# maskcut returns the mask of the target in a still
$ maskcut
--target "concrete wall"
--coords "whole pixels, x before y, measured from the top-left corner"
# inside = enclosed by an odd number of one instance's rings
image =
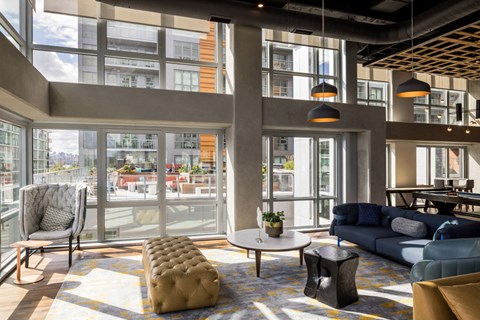
[[[0,106],[25,117],[29,119],[47,119],[49,112],[48,82],[16,48],[12,44],[1,32],[0,34]]]
[[[215,127],[225,127],[232,122],[233,97],[229,95],[150,89],[134,88],[64,83],[57,83],[51,82],[50,89],[51,116],[57,119],[65,118],[80,119],[94,119],[104,121],[115,119],[126,123],[139,120],[157,121],[164,124],[189,125],[193,123],[202,123],[202,126],[209,125]]]

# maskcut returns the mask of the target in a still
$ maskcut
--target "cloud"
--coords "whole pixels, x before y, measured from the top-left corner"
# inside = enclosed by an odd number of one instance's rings
[[[46,79],[50,81],[69,82],[78,82],[78,56],[73,54],[58,53],[52,52],[38,51],[34,51],[33,60],[34,66],[43,74]]]
[[[43,12],[43,0],[37,0],[37,8],[33,15],[34,37],[34,42],[44,44],[78,48],[78,32],[79,18],[65,15],[47,13]]]
[[[49,138],[51,139],[50,148],[52,152],[60,153],[61,152],[75,154],[79,155],[79,151],[78,130],[50,130]]]

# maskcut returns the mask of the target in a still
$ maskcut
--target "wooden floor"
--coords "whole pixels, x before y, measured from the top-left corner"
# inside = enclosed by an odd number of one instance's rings
[[[50,307],[58,292],[68,272],[68,251],[51,251],[42,254],[38,252],[31,256],[30,261],[30,266],[27,270],[22,263],[22,275],[43,274],[46,278],[40,282],[32,284],[20,286],[12,283],[16,276],[15,272],[10,275],[0,286],[0,319],[18,320],[29,319],[45,319]],[[127,246],[123,247],[114,247],[98,249],[87,249],[73,252],[73,263],[78,260],[87,259],[109,258],[126,256],[141,255],[141,246]],[[196,246],[200,249],[225,248],[230,246],[226,240],[211,240],[207,241],[199,241],[195,242]],[[307,233],[313,238],[325,237],[329,235],[325,232]]]

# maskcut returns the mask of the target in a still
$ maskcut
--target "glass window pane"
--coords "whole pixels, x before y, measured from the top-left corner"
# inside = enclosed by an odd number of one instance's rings
[[[448,148],[448,163],[449,167],[448,176],[450,178],[460,178],[464,177],[463,170],[463,149],[461,148]]]
[[[281,98],[289,98],[309,100],[311,99],[310,91],[314,82],[312,77],[308,77],[281,75],[273,74],[273,96]]]
[[[269,163],[268,158],[269,151],[268,150],[269,141],[269,137],[263,136],[265,137],[262,137],[262,172],[262,194],[264,199],[269,197],[267,196],[269,196],[267,192],[268,170]]]
[[[166,133],[166,198],[171,200],[178,199],[215,199],[217,196],[216,183],[216,140],[217,136],[212,134],[184,133]]]
[[[299,197],[312,196],[313,192],[313,139],[300,137],[272,137],[273,143],[273,193],[275,198],[284,197]]]
[[[441,106],[445,106],[447,105],[446,98],[446,90],[438,90],[432,89],[430,96],[429,94],[430,100],[430,104],[433,105]]]
[[[289,44],[273,43],[273,68],[276,70],[292,71],[297,72],[314,73],[314,49],[310,47]]]
[[[18,49],[20,49],[20,46],[8,32],[0,25],[0,32],[5,35],[6,38]]]
[[[335,146],[333,138],[319,138],[319,194],[322,196],[334,196],[336,187],[335,180],[335,151],[334,146]]]
[[[33,64],[43,75],[47,80],[51,81],[96,84],[97,82],[97,58],[93,56],[64,53],[45,51],[39,51],[35,50],[33,53]]]
[[[430,123],[445,124],[447,123],[447,110],[449,109],[442,107],[431,107],[430,122]]]
[[[110,50],[145,53],[149,54],[153,54],[157,53],[158,34],[158,28],[150,26],[114,21],[107,21],[107,49]]]
[[[427,163],[427,155],[428,149],[424,147],[417,147],[416,150],[416,184],[419,185],[427,185],[432,183],[428,180]]]
[[[16,250],[10,247],[10,245],[16,242],[21,240],[20,233],[19,234],[18,212],[9,217],[9,219],[4,222],[2,222],[1,227],[1,238],[0,257],[1,255],[0,265],[4,266],[6,261],[8,260],[16,254]]]
[[[157,166],[157,135],[153,134],[125,133],[108,133],[107,136],[107,201],[137,201],[148,200],[152,201],[157,200],[158,191]]]
[[[21,128],[17,126],[0,120],[0,213],[2,217],[18,208],[19,192],[22,180],[21,169],[21,149],[22,145],[21,132]]]
[[[212,21],[210,24],[210,31],[208,34],[183,30],[170,29],[166,29],[166,57],[185,60],[196,61],[216,62],[216,42],[215,25]]]
[[[32,142],[33,146],[32,155],[33,153],[33,183],[86,183],[88,188],[87,200],[90,202],[96,202],[97,198],[97,146],[96,131],[90,131],[66,130],[46,129],[34,129]]]
[[[166,89],[173,90],[200,92],[216,93],[216,68],[195,66],[191,65],[186,65],[166,64]]]
[[[55,46],[72,48],[97,49],[97,20],[67,15],[57,14],[44,12],[43,4],[42,0],[36,0],[36,10],[33,11],[33,43],[38,44]]]
[[[430,147],[430,170],[431,170],[430,174],[431,178],[435,179],[436,178],[446,178],[447,171],[446,168],[446,150],[447,149],[438,147],[438,148],[434,147]]]
[[[273,207],[273,211],[284,211],[285,215],[284,227],[312,227],[314,224],[314,201],[306,200],[300,201],[280,201],[274,202]]]
[[[422,106],[414,106],[414,122],[417,123],[427,123],[428,121],[429,110],[428,107]]]
[[[268,52],[268,43],[264,41],[263,43],[262,41],[262,66],[263,68],[267,68],[269,67]]]
[[[326,49],[325,50],[319,49],[319,75],[335,76],[337,73],[336,69],[337,71],[336,60],[337,52],[336,50],[332,50]]]
[[[207,205],[190,205],[186,204],[184,205],[167,205],[166,209],[167,215],[167,224],[166,231],[168,235],[179,235],[186,234],[184,235],[202,234],[217,233],[217,206],[209,204]]]
[[[15,28],[18,33],[20,33],[20,0],[4,0],[0,1],[0,11],[10,24]],[[37,1],[37,3],[39,2],[41,1]]]
[[[107,240],[112,239],[147,238],[146,237],[158,236],[160,231],[159,214],[159,210],[157,206],[141,207],[106,208],[105,212],[105,237]]]
[[[85,225],[80,236],[82,241],[88,241],[97,240],[97,224],[98,226],[97,218],[98,214],[97,213],[97,209],[95,208],[87,208],[86,213]]]
[[[107,57],[105,59],[105,85],[146,88],[159,88],[159,63],[157,62],[146,60],[127,59]]]
[[[358,99],[362,99],[366,100],[367,98],[367,82],[365,81],[357,81],[357,97]]]
[[[461,103],[463,107],[464,99],[464,92],[458,91],[449,91],[449,97],[448,102],[449,100],[449,106],[450,106],[454,107],[457,103]]]
[[[319,205],[318,224],[320,226],[325,226],[325,227],[330,225],[333,218],[330,213],[332,212],[333,208],[336,204],[336,200],[334,199],[322,199],[319,201]]]

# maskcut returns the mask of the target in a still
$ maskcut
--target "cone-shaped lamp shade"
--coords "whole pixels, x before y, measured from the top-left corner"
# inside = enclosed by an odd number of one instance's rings
[[[422,81],[418,80],[414,78],[412,78],[404,82],[399,85],[396,90],[396,96],[404,98],[409,98],[423,96],[430,94],[431,90],[430,85]]]
[[[311,95],[312,97],[321,98],[327,98],[337,96],[338,91],[336,87],[332,85],[325,82],[323,82],[311,88]]]
[[[340,120],[340,115],[339,111],[329,106],[324,103],[321,104],[321,105],[314,108],[309,111],[307,116],[307,120],[310,122],[335,122]]]

